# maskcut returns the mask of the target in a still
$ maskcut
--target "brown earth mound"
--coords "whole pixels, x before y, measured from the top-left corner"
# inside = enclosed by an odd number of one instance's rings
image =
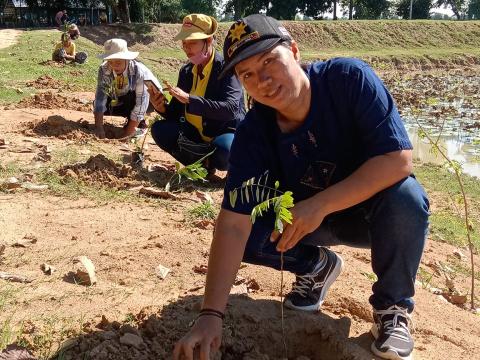
[[[57,115],[52,115],[45,119],[45,118],[38,122],[31,122],[27,123],[27,128],[22,132],[28,136],[36,136],[36,135],[52,137],[57,137],[61,139],[73,139],[90,138],[94,137],[94,132],[89,123],[83,119],[76,122],[68,120],[61,116]]]
[[[311,314],[285,310],[285,335],[287,358],[283,344],[280,304],[277,300],[264,299],[260,300],[253,300],[247,297],[241,296],[232,300],[225,319],[222,346],[215,359],[234,360],[238,359],[257,360],[282,359],[309,360],[366,359],[372,357],[367,351],[348,339],[349,335],[350,320],[346,318],[334,319],[327,315],[317,313]],[[73,347],[64,353],[64,359],[93,358],[98,360],[117,359],[166,359],[170,357],[174,343],[183,335],[197,315],[201,304],[201,297],[192,296],[182,299],[163,308],[160,313],[152,313],[152,309],[144,309],[134,317],[135,326],[108,321],[105,317],[93,326],[92,332],[75,340]],[[260,306],[263,311],[253,311]]]
[[[48,92],[36,94],[29,98],[25,98],[18,103],[16,107],[19,108],[29,108],[52,109],[64,109],[88,112],[92,112],[92,105],[87,101],[83,101],[77,98],[72,98],[59,94],[54,94],[53,92],[47,91]]]
[[[86,162],[72,165],[65,166],[58,171],[60,175],[73,179],[79,179],[89,184],[97,185],[101,185],[118,189],[122,189],[140,185],[140,181],[138,179],[137,181],[138,175],[130,166],[117,163],[101,154],[99,154],[89,158]]]
[[[61,81],[55,79],[48,75],[43,75],[33,81],[27,82],[26,85],[30,87],[33,87],[37,89],[59,89],[63,86]]]

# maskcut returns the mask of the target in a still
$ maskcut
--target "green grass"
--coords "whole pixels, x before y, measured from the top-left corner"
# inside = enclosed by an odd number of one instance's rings
[[[0,318],[0,351],[4,349],[8,345],[12,343],[17,337],[19,333],[19,330],[15,328],[14,324],[13,324],[10,316],[5,317]],[[0,314],[3,315],[7,314],[7,306],[14,302],[15,298],[15,293],[18,291],[11,286],[7,285],[8,286],[0,286]]]
[[[430,217],[430,234],[433,239],[449,243],[458,246],[465,246],[467,242],[465,223],[463,210],[464,208],[459,185],[454,174],[447,171],[444,167],[428,164],[424,164],[415,166],[415,173],[417,178],[424,186],[427,192],[432,195],[430,201],[434,195],[435,208]],[[472,241],[477,249],[480,249],[480,182],[478,179],[465,175],[462,178],[466,195],[469,212],[469,219],[474,229],[470,234]]]
[[[55,30],[36,30],[26,31],[22,33],[17,44],[4,49],[0,50],[0,103],[7,103],[18,100],[34,92],[35,90],[26,86],[26,82],[34,80],[43,75],[47,75],[72,85],[80,90],[93,91],[95,87],[97,73],[100,60],[94,56],[100,52],[100,47],[88,40],[81,38],[76,42],[77,47],[77,51],[87,51],[90,56],[86,64],[80,65],[67,65],[63,67],[58,67],[40,64],[43,62],[51,59],[51,54],[55,45],[60,39],[60,32]],[[83,72],[83,76],[72,76],[71,71],[79,71]],[[16,89],[21,89],[23,93],[18,93]]]
[[[207,201],[190,208],[187,212],[187,216],[189,219],[196,220],[213,220],[215,219],[217,215],[217,211],[213,204],[211,202]]]
[[[20,166],[15,162],[10,162],[6,164],[0,164],[0,180],[2,179],[6,179],[10,177],[15,177],[19,176],[22,172],[22,170]]]

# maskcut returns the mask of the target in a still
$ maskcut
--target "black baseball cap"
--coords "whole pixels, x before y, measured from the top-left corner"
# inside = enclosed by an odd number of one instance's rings
[[[219,76],[220,79],[233,70],[233,67],[240,62],[250,57],[271,49],[280,42],[292,40],[292,37],[279,21],[271,17],[260,14],[253,14],[238,20],[230,27],[224,42],[223,50],[225,63],[222,71]]]

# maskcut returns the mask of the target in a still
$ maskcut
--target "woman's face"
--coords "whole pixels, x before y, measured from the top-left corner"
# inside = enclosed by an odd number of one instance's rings
[[[116,59],[107,60],[110,67],[116,74],[120,74],[124,72],[125,69],[127,64],[127,60]]]
[[[187,57],[190,58],[200,53],[205,51],[205,49],[208,45],[207,46],[207,42],[204,38],[200,40],[182,40],[182,47]]]

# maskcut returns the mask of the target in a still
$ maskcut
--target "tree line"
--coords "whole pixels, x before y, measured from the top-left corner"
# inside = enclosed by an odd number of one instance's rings
[[[57,9],[76,7],[95,7],[102,3],[111,8],[114,20],[125,22],[164,22],[179,23],[185,15],[191,13],[203,13],[214,16],[222,20],[233,20],[254,13],[262,12],[281,20],[294,20],[300,15],[309,19],[323,19],[328,14],[333,14],[334,19],[341,17],[351,19],[387,19],[391,18],[416,19],[429,19],[432,8],[443,7],[450,9],[457,20],[480,19],[480,0],[225,0],[83,0],[26,0],[30,8],[43,7]]]

